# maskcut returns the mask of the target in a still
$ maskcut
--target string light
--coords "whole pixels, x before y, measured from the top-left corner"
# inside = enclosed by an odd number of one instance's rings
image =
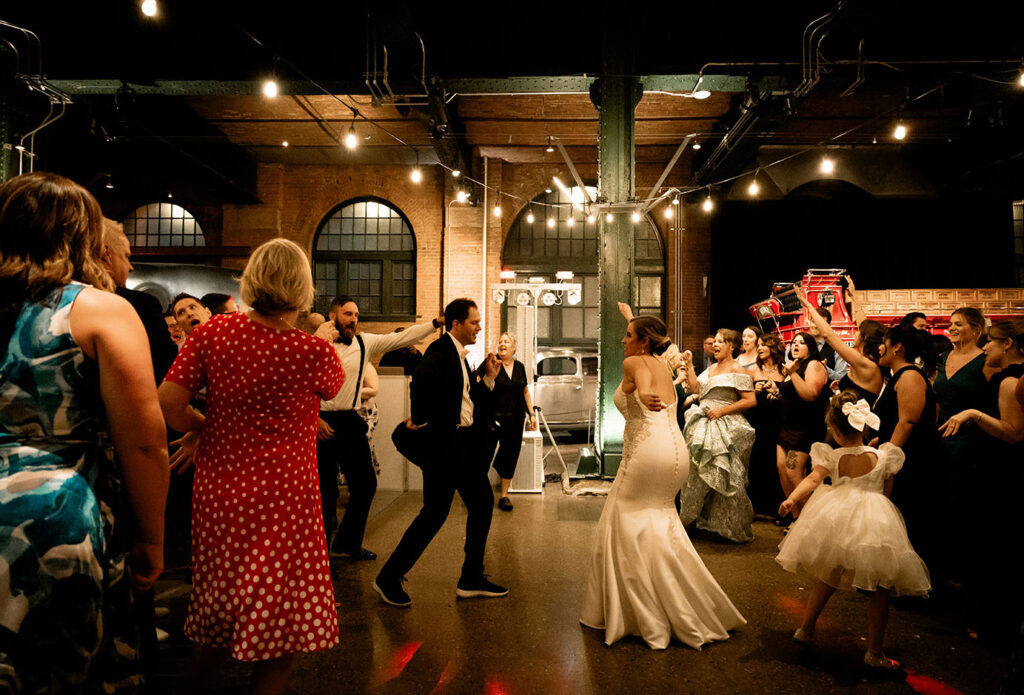
[[[262,89],[263,95],[268,98],[274,98],[278,96],[278,86],[275,80],[271,79],[267,79],[263,84]]]
[[[547,219],[546,223],[549,228],[554,228],[556,224],[556,220],[553,216],[549,216]]]
[[[830,174],[834,173],[835,167],[835,161],[826,156],[821,159],[820,165],[820,169],[821,173],[826,174]]]
[[[698,142],[694,142],[692,146],[693,151],[697,151],[701,149],[701,144]]]
[[[607,223],[612,223],[614,219],[613,215],[610,211],[609,213],[607,213],[605,218]]]
[[[714,208],[714,202],[709,193],[703,202],[702,207],[705,212],[710,213]]]
[[[748,193],[751,197],[758,196],[760,189],[760,187],[756,179],[756,173],[754,178],[751,182],[748,188]]]
[[[456,193],[456,198],[459,203],[465,203],[468,198],[468,194],[464,189],[459,189]]]
[[[358,144],[358,140],[355,132],[354,125],[354,118],[353,122],[350,126],[350,128],[344,140],[345,147],[350,150],[354,150]]]
[[[285,148],[289,147],[289,143],[287,140],[283,140],[285,141],[282,141],[281,146]]]
[[[450,171],[453,178],[457,179],[461,176],[461,171],[457,169],[454,169]]]
[[[1022,71],[1020,75],[1019,82],[1020,86],[1024,87],[1024,69],[1022,69]]]
[[[575,223],[575,221],[574,217],[570,216],[566,221],[568,227],[573,227]]]
[[[106,183],[105,188],[109,189],[113,189],[114,187],[111,175],[108,174],[106,177],[107,179]]]
[[[894,129],[893,136],[896,140],[904,140],[907,134],[907,130],[901,119],[897,124]]]
[[[497,198],[492,211],[493,217],[500,218],[502,214],[501,201],[501,194],[500,189],[497,194]]]
[[[639,223],[641,220],[641,216],[639,212],[639,211],[634,210],[631,215],[631,219],[633,223]]]
[[[155,17],[158,13],[158,5],[156,0],[144,0],[141,4],[141,10],[144,15],[148,17]]]
[[[535,217],[532,211],[532,204],[531,206],[528,213],[526,218],[527,222],[531,224],[535,222]]]
[[[596,220],[596,216],[592,213],[587,216],[587,221],[589,224],[593,224]]]
[[[679,205],[679,197],[678,195],[674,197],[672,201],[672,205],[677,206]]]
[[[550,135],[548,135],[547,140],[547,145],[545,149],[545,152],[550,153],[554,152],[554,148],[552,144],[552,139]]]
[[[673,217],[673,209],[671,206],[667,206],[664,210],[664,214],[663,212],[665,218],[670,219]]]

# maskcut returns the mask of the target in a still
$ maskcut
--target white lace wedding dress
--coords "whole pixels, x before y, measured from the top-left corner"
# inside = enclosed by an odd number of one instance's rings
[[[728,639],[728,631],[746,622],[702,562],[686,534],[673,504],[676,493],[685,485],[689,470],[689,455],[676,421],[676,403],[661,411],[651,412],[640,402],[636,392],[626,395],[619,386],[613,399],[625,419],[623,458],[600,519],[586,584],[580,621],[583,625],[605,631],[605,644],[611,644],[626,635],[640,635],[652,649],[665,649],[672,637],[695,649],[710,641]]]

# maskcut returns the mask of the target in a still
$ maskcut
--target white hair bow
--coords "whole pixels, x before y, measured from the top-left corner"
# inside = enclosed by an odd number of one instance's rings
[[[880,426],[880,419],[876,414],[872,412],[870,406],[865,399],[861,399],[854,403],[847,402],[843,404],[842,409],[843,414],[847,416],[849,424],[858,431],[863,431],[866,424],[872,429],[878,430]]]

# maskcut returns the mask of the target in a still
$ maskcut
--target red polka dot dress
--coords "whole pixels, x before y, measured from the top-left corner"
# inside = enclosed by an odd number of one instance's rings
[[[329,649],[340,642],[320,504],[315,451],[316,422],[320,400],[330,400],[341,387],[345,376],[334,349],[326,342],[297,330],[279,331],[254,322],[243,313],[218,316],[192,331],[165,379],[194,392],[207,387],[206,423],[200,437],[193,491],[192,540],[193,586],[184,633],[198,644],[229,648],[234,658],[245,661],[265,660],[291,653]]]

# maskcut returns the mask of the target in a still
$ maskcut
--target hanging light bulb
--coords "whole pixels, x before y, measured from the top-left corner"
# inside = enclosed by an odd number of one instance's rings
[[[289,142],[286,140],[283,141],[281,146],[285,148],[289,147]]]
[[[613,214],[610,212],[608,212],[605,217],[606,222],[611,224],[614,220]]]
[[[639,223],[641,220],[641,216],[639,211],[634,210],[631,215],[631,219],[633,223]]]
[[[753,197],[759,195],[760,188],[755,177],[751,182],[748,188],[748,194]]]
[[[587,223],[592,224],[596,221],[596,216],[592,213],[587,215]]]
[[[494,206],[492,211],[493,217],[500,218],[502,214],[502,209],[498,201]]]
[[[105,186],[105,188],[109,189],[113,189],[114,187],[111,175],[108,174],[106,177],[107,179]]]
[[[830,174],[834,173],[835,167],[835,161],[826,156],[821,159],[820,165],[820,169],[821,173],[826,174]]]
[[[697,90],[691,94],[692,98],[699,100],[703,100],[708,98],[711,96],[711,92],[708,90]]]
[[[701,144],[698,142],[694,142],[692,146],[693,151],[697,151],[701,149]]]
[[[679,197],[678,195],[672,199],[672,205],[677,206],[679,205]]]
[[[1020,86],[1024,87],[1024,69],[1023,67],[1019,78],[1019,82]]]
[[[457,169],[453,169],[451,172],[452,177],[456,179],[460,177],[461,173],[461,171]]]
[[[901,119],[897,124],[894,129],[893,136],[896,140],[904,140],[907,134],[907,130]]]
[[[350,150],[355,149],[358,145],[358,140],[355,132],[354,125],[354,119],[353,122],[350,126],[350,128],[344,140],[345,147]]]
[[[566,221],[568,227],[573,227],[575,223],[574,217],[570,216]]]
[[[413,183],[420,183],[422,179],[422,172],[420,168],[419,161],[419,154],[418,150],[414,150],[416,155],[416,163],[415,167],[411,170],[410,177]]]
[[[278,86],[275,80],[271,79],[268,79],[263,83],[262,90],[263,95],[268,98],[275,98],[278,94]]]
[[[456,198],[459,203],[465,203],[468,198],[468,194],[464,189],[459,189],[456,193]]]
[[[547,140],[547,145],[545,149],[545,152],[550,153],[554,152],[554,148],[552,144],[552,139],[550,135],[548,135]]]
[[[703,210],[706,212],[711,212],[714,208],[714,203],[709,193],[702,205]]]
[[[535,217],[532,211],[532,205],[528,212],[526,219],[527,222],[531,224],[535,221]]]
[[[556,220],[553,216],[549,216],[547,219],[546,223],[549,228],[554,228],[556,224]]]
[[[664,214],[663,212],[665,218],[670,219],[673,217],[673,209],[671,206],[667,206],[664,210]]]
[[[144,15],[148,17],[155,17],[158,12],[158,5],[156,0],[144,0],[141,4],[141,10]]]

